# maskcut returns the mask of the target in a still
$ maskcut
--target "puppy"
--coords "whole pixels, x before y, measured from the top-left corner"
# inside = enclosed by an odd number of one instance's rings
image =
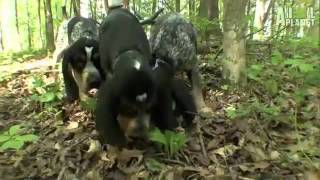
[[[92,19],[88,18],[78,17],[74,17],[69,20],[63,22],[59,29],[57,38],[56,47],[57,47],[53,55],[53,56],[59,63],[62,58],[62,71],[67,98],[68,101],[73,101],[78,99],[83,100],[87,99],[93,92],[90,90],[94,89],[95,92],[98,87],[99,88],[104,73],[100,65],[99,49],[98,44],[98,27],[97,22]]]
[[[150,43],[154,58],[154,59],[158,58],[162,59],[167,62],[173,66],[176,73],[181,72],[186,72],[189,80],[191,81],[192,91],[193,96],[196,106],[198,112],[211,112],[211,110],[205,105],[202,93],[200,81],[200,75],[198,70],[197,61],[197,48],[196,33],[195,29],[192,24],[176,13],[161,16],[156,20],[155,24],[151,27],[150,38]]]
[[[173,76],[172,66],[165,62],[159,62],[158,65],[153,67],[150,63],[152,58],[151,51],[147,37],[142,27],[137,18],[126,9],[118,8],[110,10],[108,15],[101,24],[99,36],[99,45],[101,60],[101,64],[106,75],[106,80],[101,86],[98,93],[96,111],[96,127],[105,143],[117,146],[124,146],[127,142],[127,136],[138,137],[144,137],[149,128],[149,124],[150,118],[160,129],[171,129],[175,128],[175,123],[173,119],[172,100],[172,96],[170,93],[170,87]]]

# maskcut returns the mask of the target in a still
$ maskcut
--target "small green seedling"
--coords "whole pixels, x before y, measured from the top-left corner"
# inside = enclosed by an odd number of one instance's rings
[[[60,88],[58,83],[56,83],[46,84],[41,77],[35,76],[34,75],[33,80],[31,85],[29,85],[31,90],[33,93],[33,95],[31,97],[32,100],[47,104],[57,102],[57,100],[61,100],[62,98],[62,93],[60,92]]]
[[[33,134],[23,134],[25,128],[21,126],[23,125],[12,125],[9,130],[4,132],[1,134],[0,135],[0,150],[13,149],[17,150],[21,149],[26,142],[34,142],[38,140],[38,136],[37,136]]]
[[[176,133],[172,131],[170,131],[166,130],[163,134],[159,129],[156,128],[149,133],[149,139],[154,142],[159,144],[164,147],[165,152],[169,154],[171,156],[175,154],[177,152],[185,145],[186,141],[186,135],[183,133]]]
[[[89,111],[94,111],[96,107],[96,103],[97,99],[95,98],[90,98],[86,99],[86,101],[81,101],[80,103],[83,108]]]
[[[145,164],[148,170],[155,173],[158,172],[162,172],[160,171],[164,168],[164,164],[161,163],[154,159],[147,159],[146,164]]]

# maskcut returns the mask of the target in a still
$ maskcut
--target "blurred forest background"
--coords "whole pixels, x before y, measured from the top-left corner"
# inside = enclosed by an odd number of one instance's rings
[[[154,150],[145,154],[137,150],[127,151],[114,169],[114,162],[98,151],[97,141],[90,137],[94,131],[92,112],[95,106],[80,104],[66,105],[61,101],[64,93],[60,81],[56,81],[50,74],[54,69],[47,67],[53,64],[52,55],[59,26],[64,19],[79,15],[93,18],[100,22],[107,14],[107,0],[0,0],[0,170],[0,177],[43,178],[71,179],[80,177],[86,179],[102,179],[108,177],[127,177],[134,178],[153,177],[168,179],[204,179],[212,177],[232,179],[301,179],[320,180],[320,81],[319,0],[124,0],[125,6],[141,20],[152,15],[161,8],[165,8],[163,14],[175,11],[190,20],[197,29],[198,37],[199,64],[204,87],[203,91],[208,105],[215,113],[209,117],[199,117],[197,132],[189,137],[171,134],[172,139],[179,139],[182,143],[176,147],[169,141],[163,145],[168,148]],[[144,26],[148,35],[151,26]]]

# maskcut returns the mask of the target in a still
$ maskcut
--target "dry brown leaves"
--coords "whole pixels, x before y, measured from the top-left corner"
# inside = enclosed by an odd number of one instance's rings
[[[319,172],[313,171],[303,174],[305,167],[300,164],[286,164],[288,149],[283,146],[295,142],[294,134],[286,129],[278,126],[270,128],[270,124],[263,124],[257,119],[248,119],[231,121],[226,117],[224,109],[229,105],[240,102],[248,98],[245,94],[235,92],[231,94],[209,88],[206,92],[206,99],[215,112],[214,116],[204,119],[198,118],[196,129],[188,133],[188,144],[174,156],[170,158],[154,146],[148,146],[144,149],[139,149],[134,146],[129,149],[118,150],[114,149],[102,150],[102,146],[99,142],[95,128],[92,113],[82,110],[78,103],[61,105],[59,115],[47,113],[41,116],[37,116],[42,112],[37,105],[25,100],[25,97],[30,95],[27,84],[30,74],[21,73],[14,76],[13,80],[3,83],[4,87],[0,89],[1,96],[5,95],[7,99],[0,99],[1,117],[7,120],[0,121],[0,128],[4,129],[15,123],[28,122],[36,129],[40,137],[39,141],[26,147],[26,149],[16,152],[12,151],[0,152],[0,179],[90,179],[94,180],[105,179],[143,179],[147,177],[154,179],[255,179],[278,179],[283,178],[300,179],[306,177],[311,180],[319,179]],[[211,72],[209,68],[204,71]],[[219,83],[216,79],[215,83]]]

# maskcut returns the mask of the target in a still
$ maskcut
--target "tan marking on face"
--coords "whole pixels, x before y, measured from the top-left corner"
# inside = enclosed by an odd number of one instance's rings
[[[134,118],[126,116],[119,114],[117,118],[118,121],[122,130],[128,138],[129,137],[133,135],[134,128],[135,129],[137,126],[137,120]]]
[[[135,133],[137,132],[136,130],[138,127],[140,122],[142,123],[146,130],[150,128],[150,116],[149,114],[145,114],[141,117],[142,119],[139,123],[137,119],[136,118],[138,117],[130,117],[123,115],[119,114],[117,117],[117,119],[120,125],[120,127],[125,134],[125,135],[127,138],[140,136]]]

